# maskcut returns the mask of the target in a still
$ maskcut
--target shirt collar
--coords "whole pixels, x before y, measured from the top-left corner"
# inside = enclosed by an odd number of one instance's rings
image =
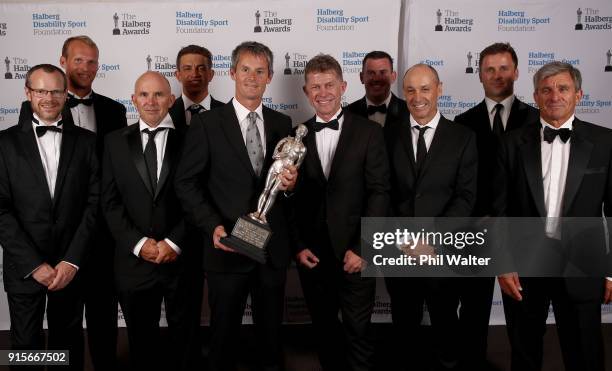
[[[239,123],[243,121],[248,115],[251,111],[240,103],[235,97],[232,99],[232,103],[236,113],[237,118]],[[263,107],[261,101],[259,105],[254,111],[258,114],[258,116],[262,121],[263,119]]]
[[[441,117],[441,115],[439,111],[437,111],[435,116],[425,125],[423,126],[427,126],[435,130],[438,124]],[[413,117],[414,116],[410,115],[410,121],[411,127],[412,127],[416,126],[414,125],[421,126]]]
[[[573,115],[558,128],[555,127],[546,122],[545,120],[540,117],[540,122],[542,126],[543,129],[547,126],[554,130],[563,129],[568,129],[572,130],[573,128],[573,123],[575,116],[576,115]]]
[[[502,104],[504,108],[504,112],[508,112],[511,108],[515,98],[513,94],[511,95],[500,102],[497,102],[490,98],[486,97],[485,96],[485,101],[487,108],[488,113],[492,114],[493,112],[494,114],[495,107],[498,103]]]
[[[390,91],[387,97],[382,104],[383,104],[387,107],[388,107],[392,96],[392,94]],[[378,106],[378,105],[370,101],[366,95],[366,106]]]
[[[210,110],[211,102],[211,98],[210,94],[207,94],[205,98],[200,102],[198,103],[194,102],[191,100],[183,93],[181,96],[183,100],[184,105],[184,109],[185,111],[194,104],[198,104],[207,110]]]
[[[148,125],[141,119],[139,119],[139,129],[141,132],[146,129],[150,129],[148,130],[160,128],[175,129],[175,127],[171,118],[169,114],[167,114],[157,127],[153,128],[152,128]]]
[[[69,90],[68,89],[68,94],[78,99],[87,99],[92,98],[93,92],[93,90],[90,91],[87,95],[83,97],[79,97],[78,95],[74,93]]]
[[[33,126],[36,127],[37,125],[46,125],[40,118],[36,113],[33,113],[33,118],[37,120],[40,123],[38,124],[36,122],[32,121]],[[58,126],[58,124],[62,119],[61,115],[60,115],[57,120],[52,123],[49,125],[47,126]]]

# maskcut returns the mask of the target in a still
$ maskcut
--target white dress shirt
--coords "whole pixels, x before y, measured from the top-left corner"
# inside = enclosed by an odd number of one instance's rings
[[[548,126],[552,129],[557,129],[540,118],[540,120],[542,127],[541,136],[542,175],[545,203],[547,214],[546,231],[546,235],[550,238],[560,239],[559,220],[562,216],[563,198],[567,174],[570,151],[571,137],[565,144],[558,135],[551,144],[543,140],[543,134],[544,128]],[[574,117],[573,115],[558,128],[561,129],[572,129],[572,124]]]
[[[168,130],[163,130],[157,133],[154,139],[157,152],[157,179],[159,179],[164,158],[168,134],[169,130],[174,130],[175,128],[169,114],[167,114],[159,125],[153,128],[148,126],[141,118],[139,121],[139,130],[141,134],[143,153],[149,140],[149,135],[142,131],[147,130],[154,130],[160,128],[165,128]],[[138,241],[133,250],[134,255],[139,256],[141,250],[148,237],[144,237]],[[173,242],[170,239],[166,238],[164,240],[177,254],[181,254],[181,249]]]
[[[198,104],[204,108],[206,110],[210,110],[211,102],[211,98],[210,94],[206,94],[208,95],[200,102],[199,103],[191,101],[185,94],[182,94],[182,98],[184,106],[185,116],[187,125],[190,125],[191,119],[191,113],[188,109],[194,104]]]
[[[368,116],[369,119],[378,123],[382,126],[384,127],[385,122],[386,118],[386,114],[380,112],[376,112],[373,114]],[[382,104],[386,106],[388,111],[390,101],[391,99],[391,93],[390,91],[388,96]],[[366,96],[366,107],[371,105],[375,106],[379,105],[377,104],[372,103]]]
[[[94,106],[93,104],[88,106],[84,104],[80,104],[70,109],[74,123],[75,125],[96,133],[97,129],[95,115]],[[78,99],[91,99],[93,91],[83,97],[80,97],[72,92],[68,91],[68,93]]]
[[[343,127],[344,115],[339,118],[338,117],[342,111],[341,107],[332,117],[329,121],[338,118],[339,127],[338,130],[334,130],[325,128],[315,133],[316,144],[319,157],[324,174],[327,180],[331,169],[331,166],[337,146],[338,141]],[[316,122],[328,122],[316,115]]]
[[[232,101],[239,124],[243,139],[246,147],[246,133],[248,128],[249,122],[248,115],[251,111],[243,105],[234,97]],[[263,155],[265,159],[266,153],[266,142],[264,125],[263,116],[263,107],[261,102],[258,107],[253,111],[258,114],[256,124],[261,138],[263,150]]]
[[[418,143],[419,131],[415,126],[420,127],[426,126],[430,128],[423,133],[427,151],[429,151],[430,146],[434,137],[436,129],[440,119],[441,115],[438,110],[435,115],[430,122],[425,125],[420,125],[410,114],[410,122],[412,133],[412,142],[414,157],[416,162],[417,148]]]
[[[515,97],[516,96],[512,95],[499,102],[504,107],[501,113],[501,118],[504,129],[505,130],[507,126],[507,122],[509,117],[512,106],[514,102]],[[489,117],[489,122],[491,126],[491,130],[493,127],[493,123],[496,112],[495,106],[499,103],[487,97],[485,97],[485,102],[487,109]]]

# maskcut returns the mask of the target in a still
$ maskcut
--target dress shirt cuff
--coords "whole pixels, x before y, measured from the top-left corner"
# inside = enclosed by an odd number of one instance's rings
[[[612,277],[606,277],[607,280],[612,282]]]
[[[133,249],[133,254],[139,257],[140,252],[141,250],[148,238],[146,237],[144,237],[140,239]]]
[[[34,272],[40,268],[43,264],[42,264],[38,266],[34,269],[28,274],[23,278],[26,279],[32,276]]]
[[[175,251],[177,255],[180,255],[182,250],[173,242],[170,239],[166,238],[163,240]]]
[[[76,265],[72,263],[65,260],[62,260],[62,262],[64,262],[70,265],[76,269],[77,271],[79,270],[79,266]]]

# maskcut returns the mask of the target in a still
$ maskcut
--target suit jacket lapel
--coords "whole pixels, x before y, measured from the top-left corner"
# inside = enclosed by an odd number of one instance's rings
[[[434,133],[434,136],[427,152],[423,166],[420,170],[419,177],[419,182],[424,176],[433,161],[435,161],[439,154],[444,151],[443,143],[447,143],[452,140],[448,132],[448,125],[452,124],[445,118],[441,116],[438,124]]]
[[[35,137],[35,133],[32,127],[31,116],[29,116],[29,119],[25,120],[20,123],[22,131],[20,136],[21,140],[21,146],[25,152],[25,156],[30,165],[35,176],[37,178],[47,191],[50,201],[52,197],[48,191],[48,185],[45,174],[39,149]]]
[[[75,128],[72,123],[68,122],[69,123],[63,123],[64,128],[63,129],[58,170],[56,180],[54,195],[54,203],[61,193],[61,192],[69,165],[70,165],[76,143],[76,137]]]
[[[352,138],[354,134],[354,129],[352,124],[351,126],[352,117],[350,113],[345,109],[344,115],[344,119],[335,152],[332,161],[328,178],[328,181],[331,181],[338,170],[338,167],[343,163],[343,159],[348,151],[350,150],[349,145],[352,141]]]
[[[542,217],[547,215],[544,199],[544,194],[542,178],[542,163],[540,125],[530,125],[523,135],[524,142],[520,147],[520,151],[522,160],[530,190],[537,209]]]
[[[276,134],[274,130],[273,125],[268,109],[265,106],[262,111],[263,115],[264,127],[266,143],[266,155],[264,161],[264,169],[266,169],[268,164],[272,163],[272,158],[273,154],[276,144],[281,138],[277,138]],[[263,175],[262,178],[266,178]]]
[[[573,132],[570,145],[570,151],[567,174],[563,199],[563,215],[565,215],[571,206],[579,188],[590,158],[593,147],[593,145],[582,133],[583,126],[581,125],[579,120],[575,119],[573,123]]]
[[[524,123],[525,115],[525,111],[526,107],[523,106],[519,99],[515,97],[508,119],[506,127],[506,131],[513,130],[520,127]]]
[[[408,158],[409,166],[414,179],[416,179],[416,169],[415,156],[412,141],[412,136],[411,125],[409,120],[409,116],[406,116],[401,122],[399,126],[399,131],[400,141],[406,154]]]
[[[154,196],[153,190],[150,181],[147,168],[145,163],[143,151],[141,133],[140,134],[138,123],[137,123],[133,125],[134,129],[126,133],[126,137],[132,160],[140,176],[142,181],[152,197]]]
[[[386,112],[384,127],[387,128],[390,123],[396,121],[399,117],[399,100],[392,92],[391,94],[391,98],[389,104],[387,108],[387,114]]]
[[[223,113],[224,119],[221,125],[228,141],[238,156],[241,162],[253,177],[256,175],[251,164],[236,114],[233,105],[229,103],[222,108],[224,111]]]
[[[166,147],[164,153],[164,157],[162,161],[162,165],[155,193],[154,199],[156,199],[159,195],[166,182],[168,179],[172,169],[175,164],[176,156],[178,150],[179,144],[179,135],[175,130],[169,129],[168,132],[166,142]]]
[[[308,169],[309,167],[310,171],[308,172],[315,174],[317,179],[321,184],[325,184],[327,181],[324,174],[318,152],[316,141],[316,133],[312,127],[315,120],[315,116],[309,121],[305,123],[308,129],[308,132],[304,139],[307,147],[307,152],[304,166]]]

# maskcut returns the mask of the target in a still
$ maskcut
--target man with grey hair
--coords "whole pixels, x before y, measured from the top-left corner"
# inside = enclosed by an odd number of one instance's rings
[[[282,344],[280,339],[286,271],[290,261],[290,244],[285,200],[280,197],[267,214],[267,221],[274,232],[266,246],[267,262],[262,264],[237,253],[220,241],[233,227],[237,219],[256,210],[258,197],[264,187],[266,175],[273,161],[272,157],[276,143],[291,134],[291,118],[261,105],[263,95],[272,78],[273,56],[269,48],[259,42],[244,42],[236,47],[232,53],[231,77],[235,84],[235,97],[225,106],[196,115],[192,120],[175,180],[177,193],[190,221],[194,223],[204,237],[204,267],[207,274],[211,315],[211,347],[209,357],[209,370],[234,370],[236,361],[235,352],[247,298],[251,293],[260,367],[266,370],[283,370]],[[280,173],[280,190],[292,190],[298,172],[294,166]]]
[[[513,217],[534,217],[549,218],[542,226],[544,235],[541,249],[567,249],[559,223],[550,222],[565,217],[588,217],[599,218],[612,215],[612,130],[583,121],[575,117],[575,108],[582,96],[580,71],[568,63],[551,62],[540,69],[534,76],[534,98],[540,109],[540,119],[510,133],[503,139],[498,156],[498,173],[494,180],[498,190],[494,203],[495,215]],[[601,277],[521,277],[514,271],[498,277],[503,294],[504,308],[512,352],[512,370],[541,370],[543,351],[542,341],[550,303],[552,303],[566,370],[574,370],[604,371],[604,354],[601,327],[601,302],[610,303],[612,292],[612,280]],[[612,274],[605,246],[580,246],[580,250],[589,249],[589,259],[603,262],[607,276]]]

